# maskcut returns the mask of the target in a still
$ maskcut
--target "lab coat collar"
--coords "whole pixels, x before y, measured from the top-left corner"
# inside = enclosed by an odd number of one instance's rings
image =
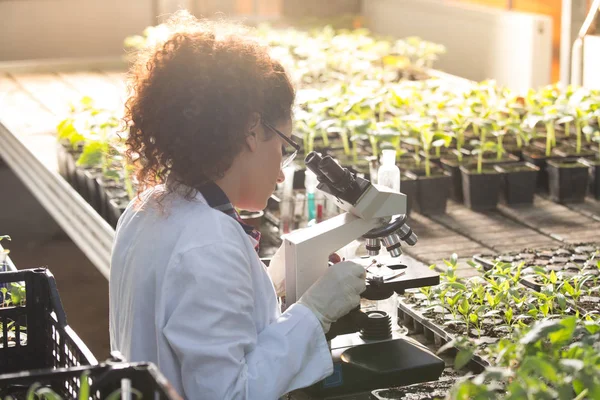
[[[251,241],[253,246],[258,253],[260,238],[260,232],[250,225],[244,223],[225,193],[215,182],[209,182],[197,189],[195,197],[198,200],[207,203],[212,208],[220,211],[235,219],[241,226],[248,237]],[[179,185],[184,190],[189,190],[188,186],[180,184],[174,186],[167,177],[166,185],[170,187],[179,189]]]
[[[239,223],[247,235],[251,240],[253,245],[257,252],[259,251],[260,232],[250,225],[244,223],[237,211],[231,203],[224,191],[214,182],[210,182],[200,187],[198,191],[201,193],[211,208],[221,211],[233,218]]]

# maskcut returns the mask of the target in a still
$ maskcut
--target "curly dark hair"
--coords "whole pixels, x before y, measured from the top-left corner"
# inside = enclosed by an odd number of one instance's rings
[[[125,121],[129,129],[127,156],[136,166],[139,193],[151,186],[164,182],[167,176],[175,177],[175,181],[193,188],[222,177],[242,149],[253,113],[259,113],[264,120],[275,124],[291,116],[295,93],[289,78],[281,64],[270,57],[266,48],[250,37],[248,29],[232,22],[199,20],[184,12],[178,12],[166,23],[167,37],[139,50],[129,73],[130,96],[126,102]]]

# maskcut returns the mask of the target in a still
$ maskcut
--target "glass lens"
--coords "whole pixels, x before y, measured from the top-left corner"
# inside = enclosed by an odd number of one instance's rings
[[[291,146],[283,146],[282,151],[283,156],[282,157],[281,167],[283,168],[289,165],[294,159],[297,153]]]

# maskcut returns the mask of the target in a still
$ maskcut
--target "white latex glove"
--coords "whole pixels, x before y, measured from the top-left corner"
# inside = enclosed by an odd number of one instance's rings
[[[329,267],[326,273],[307,290],[298,301],[299,304],[303,304],[313,312],[321,323],[325,334],[329,331],[331,324],[346,314],[359,305],[360,301],[360,295],[366,288],[366,272],[364,266],[348,261],[344,261]]]

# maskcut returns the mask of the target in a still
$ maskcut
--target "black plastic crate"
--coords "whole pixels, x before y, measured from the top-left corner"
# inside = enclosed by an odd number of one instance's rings
[[[140,399],[169,400],[181,400],[181,398],[162,374],[158,370],[154,364],[148,363],[136,363],[108,362],[93,366],[83,366],[52,370],[42,370],[0,375],[0,399],[10,395],[16,400],[26,399],[27,391],[35,384],[39,384],[43,387],[49,388],[64,399],[78,399],[81,385],[81,379],[87,379],[89,384],[89,399],[106,399],[122,388],[123,378],[129,381],[127,387],[131,388],[133,392],[128,398],[135,400]]]
[[[0,374],[39,369],[62,368],[84,365],[97,365],[97,361],[91,352],[67,324],[65,313],[57,291],[55,279],[48,269],[41,268],[0,273],[0,284],[10,288],[14,282],[25,286],[25,302],[15,305],[6,306],[4,295],[0,292],[0,301],[4,306],[0,308]]]

